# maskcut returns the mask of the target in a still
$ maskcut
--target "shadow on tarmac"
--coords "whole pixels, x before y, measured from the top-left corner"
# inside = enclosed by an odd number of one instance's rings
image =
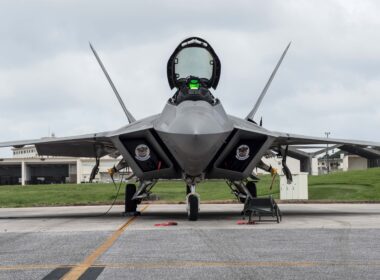
[[[124,216],[122,212],[102,213],[96,213],[90,212],[88,213],[78,213],[46,214],[26,215],[0,216],[0,220],[15,219],[48,219],[52,218],[57,219],[75,219],[92,218],[119,219]],[[333,216],[360,216],[366,215],[375,216],[379,216],[380,212],[370,211],[356,211],[358,212],[351,211],[347,212],[337,211],[311,211],[283,210],[282,213],[283,217],[290,216],[294,217],[298,216],[302,217],[309,216],[311,217],[316,216],[324,217]],[[200,211],[199,215],[199,219],[206,219],[215,220],[235,218],[241,217],[241,211],[226,211],[222,212],[220,211]],[[187,219],[187,215],[186,210],[182,211],[174,211],[170,212],[166,211],[151,211],[142,213],[140,217],[154,218],[177,219]],[[131,218],[127,216],[125,219]]]

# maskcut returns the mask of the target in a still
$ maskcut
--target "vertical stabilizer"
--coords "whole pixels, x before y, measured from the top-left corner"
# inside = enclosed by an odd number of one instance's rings
[[[130,124],[131,123],[137,121],[127,109],[117,90],[110,77],[102,62],[99,57],[97,53],[91,44],[92,43],[89,43],[90,47],[98,62],[102,70],[105,75],[115,94]]]
[[[276,73],[282,62],[282,61],[286,54],[291,44],[291,42],[289,42],[289,43],[285,49],[270,77],[260,95],[254,107],[247,116],[245,120],[249,120],[253,121],[253,118],[259,107],[270,85]]]

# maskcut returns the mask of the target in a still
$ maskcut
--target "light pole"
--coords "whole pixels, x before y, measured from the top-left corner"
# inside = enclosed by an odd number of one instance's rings
[[[326,151],[326,158],[325,160],[327,169],[327,173],[329,173],[330,169],[328,159],[328,144],[327,142]],[[325,132],[325,133],[327,140],[330,134],[330,132]]]

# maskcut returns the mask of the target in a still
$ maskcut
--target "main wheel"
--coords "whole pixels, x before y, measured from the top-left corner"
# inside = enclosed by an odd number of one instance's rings
[[[253,181],[249,181],[246,183],[246,187],[247,189],[250,193],[253,198],[256,198],[257,196],[257,189],[256,185]]]
[[[199,199],[197,195],[191,194],[188,198],[188,219],[191,221],[195,221],[198,219],[199,207]]]
[[[277,223],[280,223],[281,219],[280,212],[279,214],[279,210],[276,206],[276,219]]]
[[[136,212],[137,206],[137,202],[136,200],[132,200],[133,197],[136,192],[136,185],[134,184],[127,184],[125,188],[125,211],[126,213],[131,212]]]

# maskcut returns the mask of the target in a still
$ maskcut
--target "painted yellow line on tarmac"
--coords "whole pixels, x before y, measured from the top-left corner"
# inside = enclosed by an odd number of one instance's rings
[[[65,275],[60,279],[67,280],[75,280],[79,278],[88,268],[92,266],[95,261],[106,251],[109,249],[125,230],[138,216],[134,216],[129,219],[126,223],[117,230],[102,244],[91,254],[80,264],[74,267]],[[149,205],[147,205],[140,211],[142,212],[147,209]]]
[[[58,267],[66,268],[70,268],[75,266],[74,265],[70,265],[52,264],[29,264],[31,265],[26,264],[25,265],[1,266],[0,267],[0,271],[15,270],[37,270],[50,269],[54,269]]]

